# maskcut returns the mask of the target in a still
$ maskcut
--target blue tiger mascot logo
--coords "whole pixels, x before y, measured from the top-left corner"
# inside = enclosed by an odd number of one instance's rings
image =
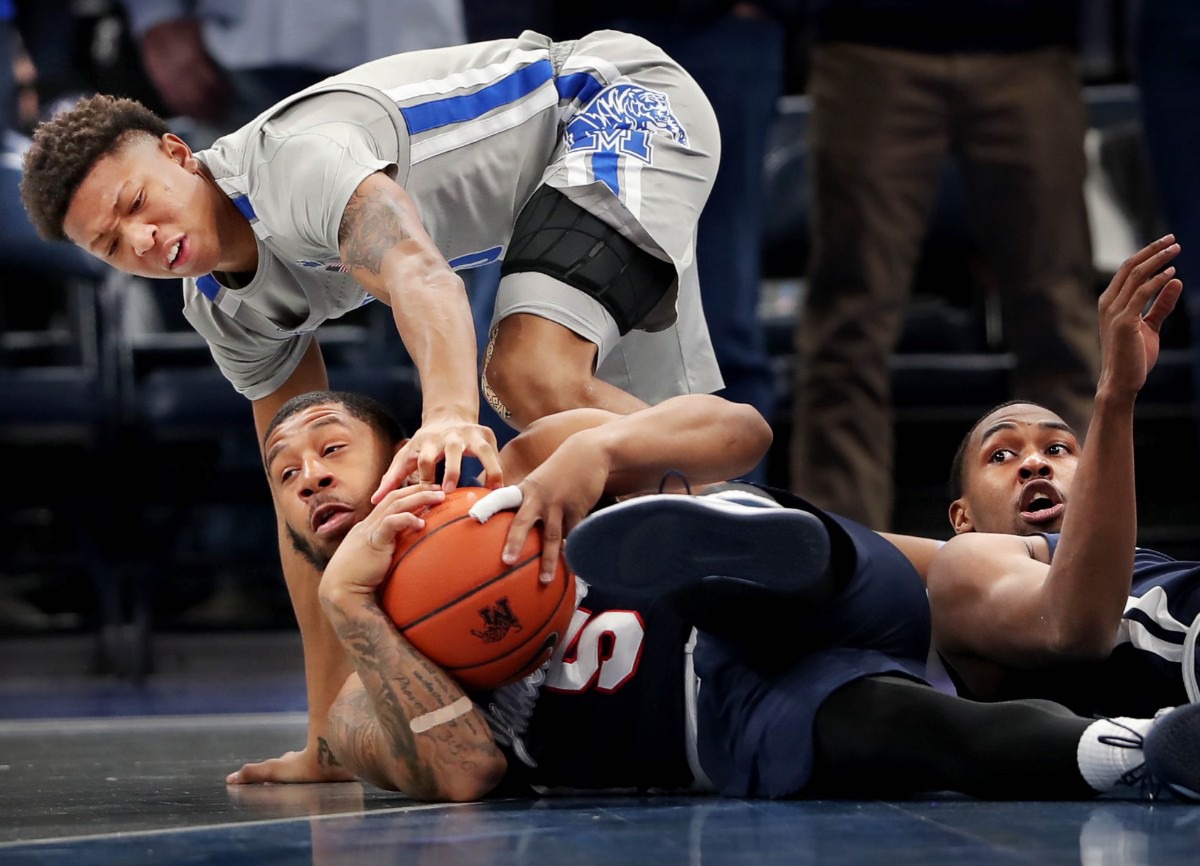
[[[651,137],[656,134],[666,135],[684,147],[689,146],[686,131],[673,112],[667,95],[632,84],[618,84],[604,89],[567,123],[565,138],[568,151],[592,151],[618,153],[635,157],[647,163],[651,161]]]

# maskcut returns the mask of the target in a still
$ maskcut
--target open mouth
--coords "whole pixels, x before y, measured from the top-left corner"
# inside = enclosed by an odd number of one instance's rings
[[[168,271],[183,263],[186,258],[185,254],[186,250],[185,240],[182,236],[170,246],[167,251],[166,260]]]
[[[351,520],[353,513],[352,507],[347,504],[339,502],[328,502],[317,507],[310,513],[310,527],[314,533],[321,535],[336,532]]]
[[[1049,481],[1030,481],[1022,492],[1020,507],[1020,516],[1027,522],[1035,524],[1049,523],[1057,519],[1065,509],[1065,504],[1058,490]]]

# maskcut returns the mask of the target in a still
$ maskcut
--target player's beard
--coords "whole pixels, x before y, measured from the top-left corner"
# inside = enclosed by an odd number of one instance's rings
[[[291,525],[287,524],[286,529],[294,550],[313,566],[318,572],[323,573],[333,554],[326,554],[318,550],[300,533],[295,530]]]

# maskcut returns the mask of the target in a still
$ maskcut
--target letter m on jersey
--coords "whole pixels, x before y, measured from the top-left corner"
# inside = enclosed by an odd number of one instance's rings
[[[683,146],[689,146],[686,131],[673,112],[667,94],[627,83],[605,87],[568,122],[565,133],[567,152],[595,153],[596,175],[617,192],[616,184],[606,176],[617,156],[632,157],[648,165],[653,158],[652,136],[663,135]]]

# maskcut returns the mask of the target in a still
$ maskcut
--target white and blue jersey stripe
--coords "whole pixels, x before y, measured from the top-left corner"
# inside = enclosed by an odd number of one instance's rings
[[[1197,660],[1196,653],[1197,631],[1200,626],[1200,562],[1180,561],[1153,550],[1138,548],[1135,552],[1131,588],[1112,653],[1104,660],[1008,672],[997,700],[1036,697],[1056,701],[1083,715],[1151,716],[1161,708],[1197,700]],[[1045,534],[1053,558],[1060,534]]]

